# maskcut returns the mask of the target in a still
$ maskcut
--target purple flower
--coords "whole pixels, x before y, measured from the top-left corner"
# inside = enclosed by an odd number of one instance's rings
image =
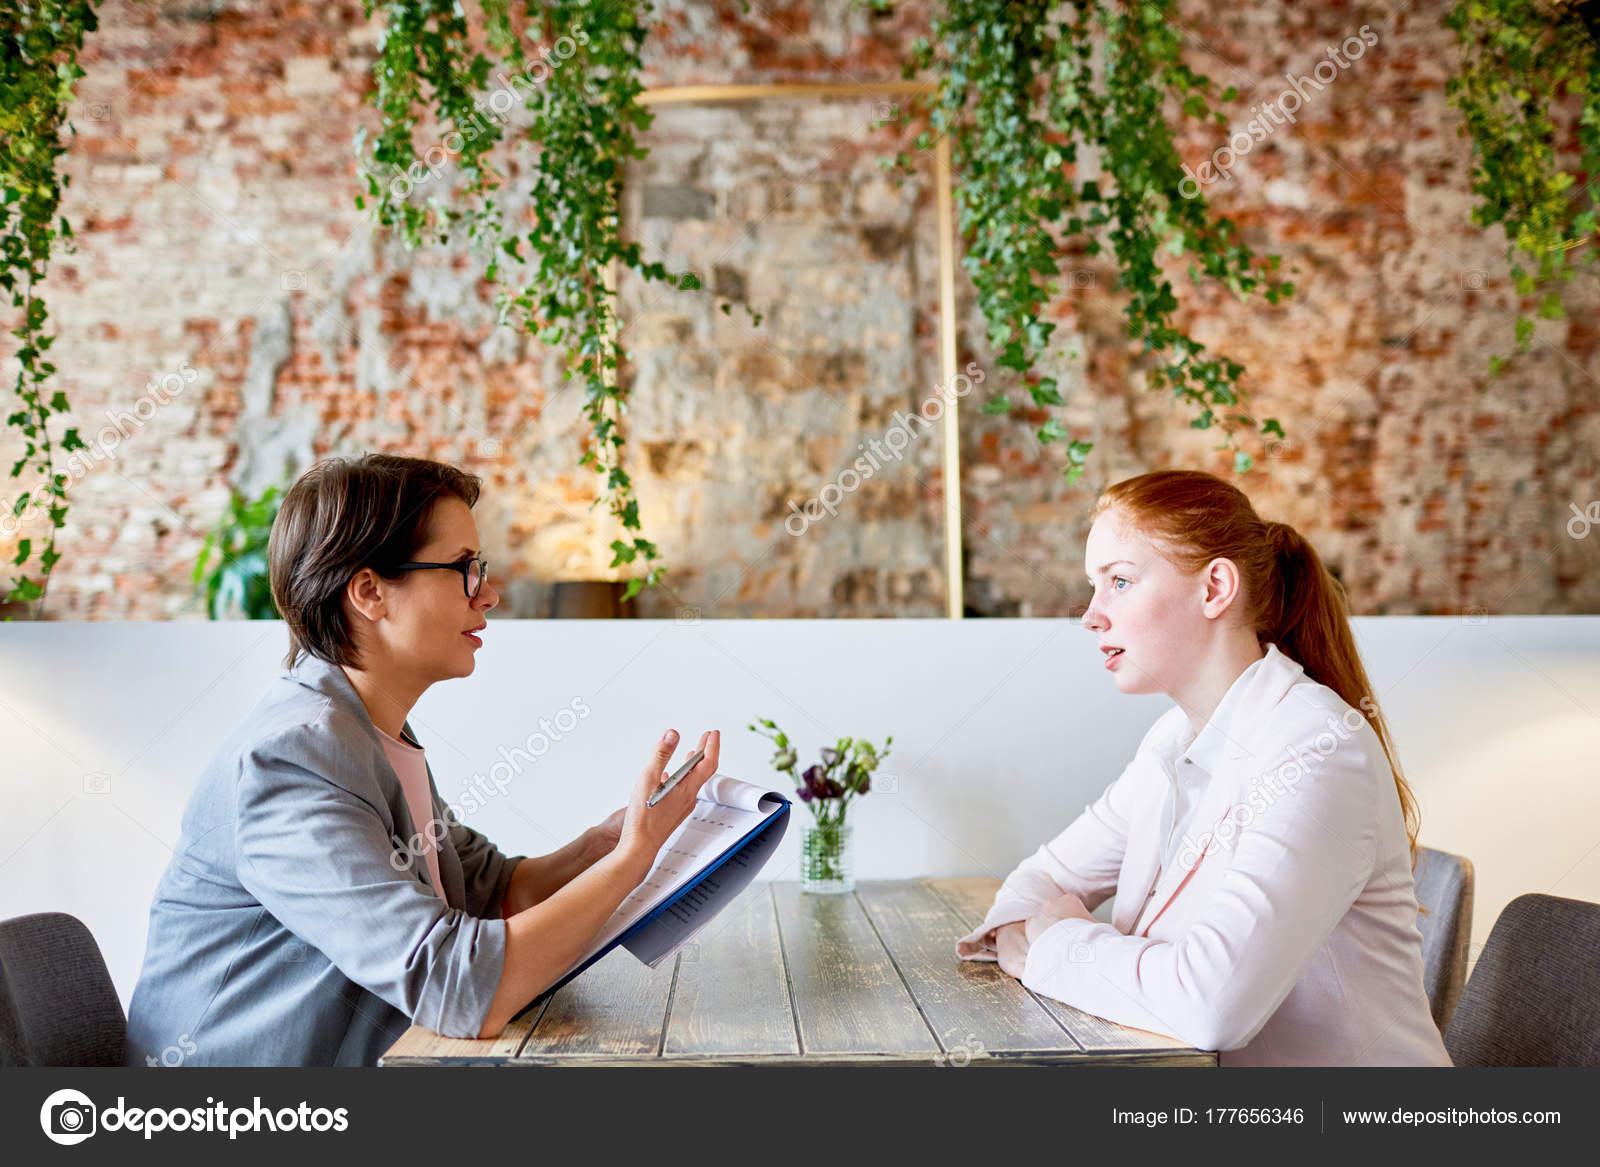
[[[840,754],[836,749],[830,748],[824,748],[820,751],[823,764],[830,768],[837,764],[840,758]]]
[[[803,772],[801,777],[800,796],[802,800],[808,802],[815,797],[826,797],[819,791],[823,773],[822,766],[814,764]]]

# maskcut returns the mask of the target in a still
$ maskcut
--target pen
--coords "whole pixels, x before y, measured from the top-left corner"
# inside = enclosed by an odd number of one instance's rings
[[[685,762],[662,783],[646,802],[647,807],[653,807],[671,790],[703,759],[705,751],[701,748],[696,750]]]

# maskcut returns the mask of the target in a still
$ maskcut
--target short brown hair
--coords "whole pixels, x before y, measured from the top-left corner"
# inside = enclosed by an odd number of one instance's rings
[[[358,458],[325,458],[303,474],[289,489],[275,518],[268,543],[269,575],[273,601],[289,627],[290,645],[284,666],[293,668],[303,651],[340,666],[359,667],[358,653],[342,601],[347,584],[357,571],[369,567],[385,580],[401,578],[394,566],[413,560],[426,539],[433,506],[440,497],[455,496],[472,508],[479,496],[480,478],[437,461],[371,452]]]

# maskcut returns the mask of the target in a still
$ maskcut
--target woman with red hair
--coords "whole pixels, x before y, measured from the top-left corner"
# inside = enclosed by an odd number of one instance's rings
[[[1263,521],[1242,491],[1207,473],[1167,469],[1117,483],[1098,499],[1085,553],[1094,596],[1084,617],[1120,693],[1163,693],[1177,704],[1149,730],[1124,772],[1071,825],[1008,875],[982,925],[957,946],[963,958],[994,960],[1032,990],[1119,1023],[1170,1034],[1201,1048],[1220,1050],[1223,1065],[1451,1065],[1426,998],[1413,876],[1419,815],[1353,639],[1344,594],[1309,543],[1288,524]],[[1089,913],[1115,892],[1112,923],[1098,922]]]

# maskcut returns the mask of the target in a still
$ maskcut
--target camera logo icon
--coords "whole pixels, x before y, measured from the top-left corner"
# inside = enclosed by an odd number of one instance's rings
[[[73,1089],[61,1089],[48,1096],[41,1107],[40,1120],[45,1135],[59,1145],[75,1145],[97,1133],[97,1111],[93,1102],[81,1092]]]

